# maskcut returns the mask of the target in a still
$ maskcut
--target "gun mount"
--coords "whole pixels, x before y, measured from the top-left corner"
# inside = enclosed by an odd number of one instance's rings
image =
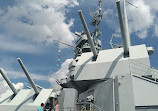
[[[30,76],[22,61],[20,58],[17,58],[18,61],[20,65],[23,70],[29,81],[32,86],[32,87],[37,95],[38,93],[39,95],[39,91],[34,82]]]
[[[86,34],[88,39],[88,41],[91,47],[92,53],[93,51],[93,56],[95,59],[98,55],[98,53],[97,52],[93,41],[88,28],[84,18],[81,10],[78,11],[78,12],[81,20]]]
[[[92,18],[91,26],[96,26],[95,32],[90,32],[85,21],[81,11],[78,12],[80,16],[84,29],[84,31],[80,33],[74,33],[81,38],[76,42],[75,53],[75,57],[69,66],[69,73],[68,77],[60,81],[56,80],[61,87],[60,93],[57,97],[59,104],[59,111],[123,111],[158,111],[158,96],[157,94],[158,90],[158,70],[150,68],[150,63],[149,57],[153,52],[152,47],[146,47],[146,45],[142,45],[130,46],[130,39],[128,29],[128,25],[127,20],[126,11],[124,11],[124,22],[122,19],[120,4],[119,0],[116,2],[118,10],[119,19],[122,36],[123,47],[112,49],[105,50],[101,50],[101,45],[99,40],[96,40],[100,34],[97,26],[101,21],[102,17],[101,2],[103,0],[98,0],[100,8],[99,9],[99,14],[95,14],[97,15]],[[32,88],[27,90],[28,91],[23,90],[19,91],[16,97],[9,103],[4,101],[7,97],[7,92],[4,99],[0,97],[0,110],[13,111],[15,108],[15,111],[23,111],[27,110],[32,111],[37,109],[41,102],[48,103],[53,103],[53,98],[52,89],[49,90],[40,88],[42,89],[37,96],[39,96],[34,101],[31,97],[35,95],[34,92],[38,93],[36,89],[37,87],[32,80],[32,83],[34,90]],[[21,60],[18,60],[24,71],[29,77],[29,75]],[[124,1],[124,10],[126,10],[125,5],[125,0]],[[97,58],[95,60],[92,58]],[[44,110],[49,110],[49,108],[47,109]]]
[[[12,90],[8,90],[0,95],[0,111],[33,111],[37,110],[41,103],[43,103],[45,104],[44,109],[44,111],[48,111],[53,110],[54,106],[54,102],[56,98],[56,91],[53,89],[52,88],[48,89],[42,88],[42,87],[35,84],[31,78],[28,72],[20,58],[17,58],[28,79],[31,84],[33,88],[26,89],[22,89],[17,92],[16,90],[10,81],[4,73],[4,72],[1,67],[0,69],[0,73],[1,73],[3,77],[6,81],[11,89]]]
[[[7,83],[13,92],[15,96],[18,92],[15,88],[11,82],[5,74],[2,68],[0,68],[0,72],[2,76]]]

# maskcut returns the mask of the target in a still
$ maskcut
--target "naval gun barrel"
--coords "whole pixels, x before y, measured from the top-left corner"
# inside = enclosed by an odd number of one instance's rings
[[[91,49],[95,58],[96,56],[97,58],[98,54],[97,52],[93,41],[88,28],[83,15],[81,10],[78,10],[79,15],[83,25],[85,31],[90,45],[91,47]]]
[[[122,39],[124,52],[124,55],[127,56],[129,55],[129,49],[130,43],[127,36],[126,35],[124,25],[123,23],[121,9],[120,4],[120,0],[117,0],[116,2],[117,6],[118,14],[120,26]]]
[[[36,86],[34,82],[30,76],[22,61],[20,58],[17,58],[18,61],[23,70],[29,81],[32,86],[32,87],[37,95],[38,93],[39,95],[39,91]]]
[[[0,72],[3,77],[13,92],[15,96],[18,92],[17,91],[11,82],[5,74],[2,68],[0,68]]]

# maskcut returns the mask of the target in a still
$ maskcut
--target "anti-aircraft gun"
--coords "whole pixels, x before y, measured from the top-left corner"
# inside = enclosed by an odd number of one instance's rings
[[[11,90],[6,91],[5,93],[1,94],[0,101],[0,111],[33,111],[37,110],[39,106],[40,106],[42,102],[43,104],[44,102],[45,106],[44,110],[49,111],[53,109],[54,107],[54,102],[56,98],[56,92],[52,89],[45,89],[41,87],[40,86],[35,84],[35,83],[28,72],[21,59],[19,58],[17,58],[18,61],[23,70],[29,81],[32,86],[32,88],[26,89],[22,89],[18,91],[15,88],[8,78],[4,73],[4,72],[1,67],[0,70],[0,72],[7,83],[11,89]]]
[[[153,54],[153,47],[146,47],[146,45],[141,45],[131,46],[130,39],[130,35],[128,29],[128,23],[126,11],[126,2],[127,1],[123,0],[124,20],[122,18],[121,8],[120,4],[120,0],[116,0],[116,5],[118,10],[118,14],[121,32],[122,37],[123,47],[119,48],[104,50],[100,50],[101,44],[97,45],[94,42],[92,35],[89,30],[84,19],[82,12],[79,9],[79,15],[84,28],[84,31],[81,33],[75,33],[80,37],[76,44],[76,50],[81,49],[75,52],[75,57],[69,66],[69,75],[67,79],[63,79],[59,82],[62,87],[61,93],[58,98],[59,102],[60,110],[69,111],[83,111],[81,110],[90,111],[138,111],[142,110],[145,111],[147,108],[149,111],[158,110],[158,100],[157,102],[158,97],[156,92],[158,91],[158,85],[157,81],[153,77],[153,73],[151,73],[152,67],[151,69],[150,64],[149,55]],[[98,23],[96,18],[101,17],[96,14],[97,17],[93,17],[91,24],[95,26],[99,24],[101,19],[98,19]],[[86,46],[89,46],[87,51]],[[154,71],[158,71],[155,68]],[[101,3],[101,0],[98,2]],[[97,46],[99,46],[98,50]],[[157,75],[158,78],[158,72]]]
[[[152,55],[153,51],[152,47],[146,47],[146,45],[141,45],[131,46],[130,39],[130,35],[128,29],[128,23],[126,11],[126,2],[127,1],[123,0],[124,18],[123,21],[122,16],[120,4],[120,0],[116,1],[121,32],[122,37],[123,47],[113,49],[101,50],[101,44],[98,39],[100,32],[97,26],[101,23],[102,17],[102,10],[101,8],[102,0],[98,0],[99,6],[98,14],[93,15],[91,25],[97,28],[92,32],[90,32],[87,26],[83,15],[80,9],[78,12],[82,23],[84,28],[84,31],[80,33],[76,33],[80,38],[76,43],[75,56],[73,60],[69,66],[69,77],[57,82],[62,86],[60,95],[58,96],[59,106],[59,111],[123,111],[158,111],[158,94],[157,96],[158,88],[158,74],[158,70],[151,68],[150,65],[149,55]],[[28,110],[31,111],[36,110],[39,105],[43,102],[46,104],[53,102],[53,96],[52,95],[53,89],[38,89],[36,85],[31,78],[29,80],[33,88],[34,89],[23,89],[18,92],[12,100],[8,99],[12,95],[14,91],[8,91],[1,95],[0,102],[0,111],[24,111]],[[22,62],[18,59],[25,73],[29,79],[28,73]]]
[[[18,92],[11,82],[5,74],[2,68],[0,68],[0,72],[2,76],[9,86],[13,92],[14,93],[12,97],[12,98],[9,99],[12,99],[15,95],[17,95]]]
[[[84,18],[81,10],[78,11],[80,18],[84,28],[84,31],[80,33],[75,33],[76,35],[80,37],[76,43],[75,45],[76,45],[75,53],[75,57],[79,56],[83,53],[89,52],[93,52],[93,59],[96,59],[100,50],[101,50],[101,42],[102,41],[98,40],[98,38],[101,33],[101,32],[98,28],[98,26],[102,19],[102,7],[101,9],[102,0],[100,0],[98,1],[99,5],[99,9],[98,13],[95,14],[92,18],[93,18],[91,22],[91,25],[96,27],[94,31],[95,32],[90,33],[89,29],[88,28]]]
[[[17,58],[18,61],[24,72],[29,81],[32,86],[32,87],[34,90],[36,95],[40,94],[39,93],[39,90],[36,86],[34,82],[31,78],[28,72],[20,58]]]

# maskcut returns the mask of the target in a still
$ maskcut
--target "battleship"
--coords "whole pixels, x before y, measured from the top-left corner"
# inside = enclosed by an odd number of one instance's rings
[[[123,12],[121,9],[120,0],[116,0],[116,5],[118,13],[121,34],[122,40],[122,46],[117,47],[110,49],[102,50],[101,41],[97,38],[100,36],[101,32],[98,27],[101,21],[103,16],[102,5],[102,0],[98,0],[99,8],[96,14],[95,13],[92,17],[91,25],[95,27],[95,31],[90,32],[88,28],[83,14],[81,10],[78,11],[79,16],[84,29],[81,33],[76,32],[75,34],[79,37],[75,44],[74,57],[73,61],[69,65],[69,73],[68,77],[57,81],[57,82],[61,87],[60,93],[57,93],[55,89],[45,89],[35,84],[21,59],[19,58],[17,59],[25,74],[33,88],[26,89],[16,90],[9,79],[5,74],[1,67],[0,72],[5,80],[8,84],[11,89],[0,95],[0,111],[35,111],[39,107],[41,103],[45,103],[44,111],[52,111],[54,107],[54,101],[58,99],[59,105],[59,111],[158,111],[158,94],[157,96],[158,88],[158,70],[150,66],[150,62],[149,58],[154,52],[153,47],[146,47],[146,44],[131,46],[130,35],[128,27],[128,21],[126,9],[126,2],[127,1],[123,0]]]

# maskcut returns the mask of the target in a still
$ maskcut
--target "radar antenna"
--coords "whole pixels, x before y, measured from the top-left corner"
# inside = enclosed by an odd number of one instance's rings
[[[114,37],[113,33],[111,39],[109,43],[110,43],[112,49],[117,48],[121,48],[123,46],[118,44],[113,43],[113,37]]]
[[[76,41],[75,46],[75,51],[74,49],[75,54],[75,58],[82,55],[82,53],[89,52],[93,52],[94,56],[94,58],[92,59],[96,60],[98,54],[101,49],[101,41],[97,38],[101,35],[101,31],[98,28],[98,26],[100,22],[102,19],[102,0],[98,0],[99,9],[97,11],[93,11],[94,13],[89,14],[92,16],[92,20],[90,24],[95,27],[95,30],[92,32],[90,32],[88,28],[83,15],[81,10],[78,11],[82,24],[84,28],[84,31],[80,33],[75,33],[75,35],[79,36],[77,37],[81,37]]]
[[[100,22],[102,19],[103,14],[102,11],[102,0],[98,0],[99,9],[98,12],[96,12],[93,16],[92,14],[92,18],[91,25],[94,26],[98,26]]]

